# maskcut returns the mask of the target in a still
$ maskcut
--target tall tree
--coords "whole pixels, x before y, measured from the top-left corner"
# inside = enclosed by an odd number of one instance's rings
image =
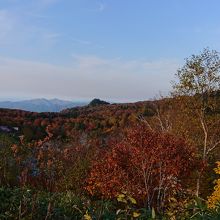
[[[202,147],[200,147],[201,157],[204,164],[208,159],[209,154],[220,144],[220,140],[215,135],[213,131],[213,123],[210,123],[210,116],[209,112],[216,113],[215,108],[215,96],[217,92],[220,88],[220,60],[219,53],[214,50],[210,50],[209,48],[205,48],[199,55],[193,55],[189,58],[187,58],[185,64],[182,68],[178,70],[176,75],[177,81],[173,85],[173,95],[179,99],[184,103],[185,108],[187,108],[187,113],[194,117],[198,124],[202,130]],[[202,173],[201,174],[201,170],[198,174],[196,192],[197,197],[200,191],[200,181]]]

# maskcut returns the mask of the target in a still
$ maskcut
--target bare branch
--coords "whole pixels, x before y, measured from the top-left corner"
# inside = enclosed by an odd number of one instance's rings
[[[213,151],[220,143],[220,141],[219,141],[215,143],[211,148],[207,150],[207,155]]]

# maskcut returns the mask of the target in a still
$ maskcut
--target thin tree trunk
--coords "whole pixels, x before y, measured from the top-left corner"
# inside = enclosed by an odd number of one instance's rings
[[[200,179],[200,174],[199,172],[197,179],[196,190],[195,194],[198,198],[199,197],[200,189],[200,181],[201,177]]]
[[[208,135],[208,131],[205,119],[204,112],[202,111],[200,116],[200,120],[202,127],[204,135],[203,153],[202,157],[202,161],[205,162],[207,155],[207,145]],[[198,197],[199,197],[200,191],[200,186],[202,171],[199,171],[197,179],[196,187],[196,191],[195,195]]]

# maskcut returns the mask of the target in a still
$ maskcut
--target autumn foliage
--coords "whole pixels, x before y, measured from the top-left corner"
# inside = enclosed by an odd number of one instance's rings
[[[161,133],[150,131],[144,126],[139,126],[135,128],[127,130],[127,134],[122,141],[113,145],[108,152],[103,152],[95,162],[94,160],[90,175],[87,180],[87,184],[86,189],[91,195],[98,196],[105,198],[112,198],[121,193],[122,192],[126,192],[143,204],[144,203],[150,207],[157,205],[158,208],[163,207],[167,200],[183,189],[182,184],[183,179],[189,176],[191,169],[195,164],[195,156],[192,149],[183,139],[179,139],[165,133]]]
[[[215,182],[216,184],[214,188],[214,191],[210,197],[209,195],[208,202],[208,207],[213,209],[217,207],[217,204],[219,207],[220,197],[220,179],[217,179]],[[215,173],[219,175],[220,173],[220,162],[217,162],[217,168],[214,169]]]

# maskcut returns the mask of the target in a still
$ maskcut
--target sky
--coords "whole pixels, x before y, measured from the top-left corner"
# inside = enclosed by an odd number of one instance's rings
[[[220,51],[220,0],[100,0],[0,0],[0,99],[58,98],[69,100],[89,100],[95,97],[110,101],[126,102],[153,99],[160,94],[167,95],[171,89],[171,81],[175,79],[175,73],[184,63],[185,58],[198,53],[206,47]]]

